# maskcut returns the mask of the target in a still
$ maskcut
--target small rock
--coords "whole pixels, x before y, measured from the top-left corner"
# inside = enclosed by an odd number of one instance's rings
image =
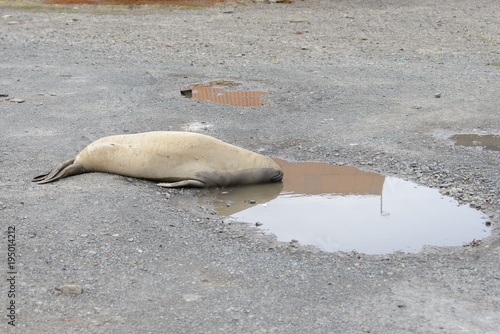
[[[435,96],[435,98],[440,98],[441,97],[441,93],[437,93],[433,96]]]
[[[14,99],[10,99],[10,102],[18,103],[22,103],[26,101],[24,99],[16,98],[12,98]]]
[[[187,302],[197,301],[201,299],[202,297],[200,295],[192,294],[186,294],[184,295],[183,296],[184,300]]]
[[[78,295],[83,293],[83,289],[81,286],[77,285],[63,285],[60,287],[55,289],[61,292],[63,294],[71,294]]]
[[[256,222],[255,225],[257,226],[261,226],[264,224],[260,222]]]
[[[412,105],[412,109],[418,109],[416,110],[423,108],[421,106],[417,105],[413,106]]]

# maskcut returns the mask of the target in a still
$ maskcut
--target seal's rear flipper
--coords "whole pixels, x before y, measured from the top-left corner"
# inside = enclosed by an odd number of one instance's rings
[[[62,163],[48,173],[42,174],[37,176],[32,179],[32,182],[37,182],[38,184],[42,184],[52,182],[64,177],[85,173],[86,171],[83,165],[79,163],[74,163],[75,158],[66,161]]]
[[[204,182],[197,180],[184,180],[182,181],[175,182],[169,183],[161,183],[157,184],[158,186],[163,187],[169,188],[184,187],[204,187],[206,186]]]

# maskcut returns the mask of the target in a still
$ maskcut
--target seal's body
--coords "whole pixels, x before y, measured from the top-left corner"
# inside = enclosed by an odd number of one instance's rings
[[[99,139],[86,147],[73,159],[67,160],[48,173],[36,177],[32,180],[41,184],[51,182],[67,176],[90,172],[103,172],[163,182],[158,186],[169,187],[207,187],[239,185],[281,181],[283,174],[281,167],[271,159],[262,155],[243,149],[208,136],[195,133],[182,132],[159,131],[137,134],[112,136]]]

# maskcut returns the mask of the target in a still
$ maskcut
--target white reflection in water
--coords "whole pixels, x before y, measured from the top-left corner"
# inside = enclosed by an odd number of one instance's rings
[[[385,177],[381,193],[377,195],[360,195],[330,194],[310,195],[284,192],[264,205],[260,203],[242,211],[230,214],[234,219],[241,222],[262,223],[261,228],[275,235],[279,241],[290,241],[294,239],[305,245],[314,245],[326,251],[356,251],[369,254],[382,254],[400,250],[406,252],[419,252],[424,245],[445,246],[456,246],[489,236],[489,230],[484,224],[483,214],[465,205],[459,205],[454,199],[441,195],[438,190],[425,187],[393,177]],[[230,200],[230,196],[221,198]]]

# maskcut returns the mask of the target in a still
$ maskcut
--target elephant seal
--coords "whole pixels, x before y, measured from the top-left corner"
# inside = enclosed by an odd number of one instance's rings
[[[65,161],[49,172],[35,177],[32,181],[41,184],[52,182],[64,177],[90,172],[103,172],[138,178],[147,179],[162,182],[157,185],[164,187],[219,187],[282,181],[283,172],[280,166],[270,158],[224,142],[209,136],[187,132],[158,131],[126,135],[119,135],[102,138],[92,143],[82,150],[75,158]]]

